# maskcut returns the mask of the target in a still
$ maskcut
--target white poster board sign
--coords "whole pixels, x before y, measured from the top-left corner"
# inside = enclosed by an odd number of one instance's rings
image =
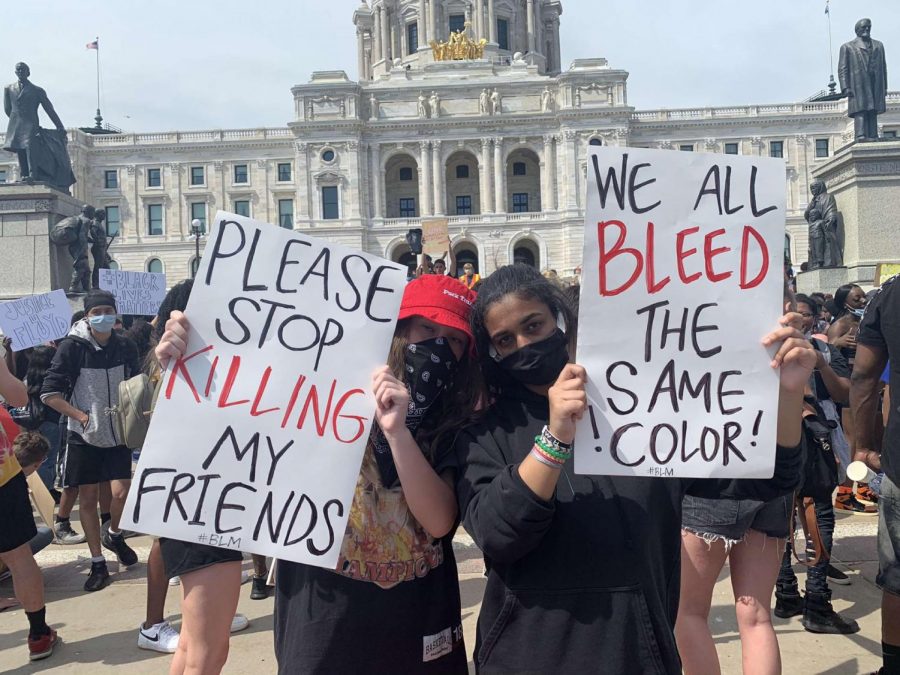
[[[785,165],[778,159],[629,148],[592,148],[588,163],[583,275],[580,299],[577,361],[588,370],[588,410],[577,428],[574,464],[577,473],[655,477],[716,477],[767,478],[773,474],[779,374],[769,366],[773,353],[762,346],[761,339],[777,327],[783,304],[783,248],[785,224]]]
[[[186,311],[192,330],[185,355],[167,370],[123,515],[124,527],[141,532],[333,568],[336,564],[375,408],[371,392],[373,372],[386,361],[406,280],[406,270],[400,265],[319,239],[221,211],[216,216]]]
[[[59,289],[48,293],[25,297],[6,302],[0,303],[0,327],[4,335],[12,339],[11,349],[17,352],[66,336],[69,330],[72,311],[64,291]]]
[[[153,316],[157,314],[160,305],[166,294],[166,277],[164,273],[136,272],[119,270],[101,269],[99,273],[99,284],[101,289],[109,291],[116,297],[118,315],[132,315]]]

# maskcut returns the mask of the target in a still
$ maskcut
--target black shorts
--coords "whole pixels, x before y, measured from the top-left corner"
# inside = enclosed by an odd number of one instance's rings
[[[69,487],[77,487],[83,485],[91,485],[112,480],[130,480],[132,476],[132,458],[131,451],[123,446],[103,448],[86,444],[81,437],[69,432],[68,437],[68,444],[65,460],[65,473],[64,486]]]
[[[216,564],[243,560],[243,555],[240,551],[166,538],[159,539],[166,575],[169,579]]]
[[[25,474],[21,471],[0,487],[0,553],[9,552],[30,541],[37,533],[26,481]]]

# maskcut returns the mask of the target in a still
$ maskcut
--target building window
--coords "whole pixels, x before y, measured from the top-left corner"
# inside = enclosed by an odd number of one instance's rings
[[[334,220],[339,219],[338,186],[324,186],[322,189],[322,217],[326,220]]]
[[[250,204],[249,200],[235,200],[234,203],[234,212],[238,215],[246,217],[250,217]]]
[[[160,168],[151,168],[147,170],[147,187],[161,187],[161,172]]]
[[[465,14],[458,14],[454,15],[449,15],[449,29],[451,33],[456,32],[461,32],[465,30]]]
[[[409,181],[413,180],[413,173],[412,168],[408,167],[401,167],[399,170],[399,181]]]
[[[464,179],[469,178],[469,165],[458,165],[456,168],[456,179]]]
[[[191,180],[190,184],[193,186],[201,186],[205,184],[205,175],[203,166],[192,166],[191,169]]]
[[[815,158],[827,158],[829,155],[829,138],[819,138],[815,140]]]
[[[897,130],[885,130],[883,133],[883,137],[886,138],[897,138]]]
[[[414,22],[407,25],[407,50],[409,55],[415,54],[418,49],[418,27],[416,22]]]
[[[594,146],[602,146],[602,140],[599,138],[591,138],[589,142],[589,145]]]
[[[118,206],[109,206],[105,208],[106,216],[106,232],[109,237],[115,236],[119,234],[121,225],[120,216],[120,211]]]
[[[234,184],[244,184],[248,183],[248,165],[244,164],[238,164],[234,166]]]
[[[521,213],[529,211],[528,204],[528,193],[514,193],[512,196],[512,213]]]
[[[679,151],[691,152],[695,149],[694,148],[693,144],[683,144],[679,145]]]
[[[509,25],[508,20],[497,18],[497,36],[499,49],[509,51]]]
[[[287,182],[292,180],[292,167],[291,163],[278,163],[277,168],[277,180],[280,182]]]
[[[769,156],[773,158],[784,158],[784,141],[769,141]]]
[[[163,273],[164,269],[163,264],[161,260],[157,258],[153,258],[148,261],[147,266],[147,272],[154,273]]]
[[[116,170],[105,170],[104,173],[104,189],[118,189],[118,174]]]
[[[335,152],[330,149],[325,149],[321,154],[321,158],[324,162],[329,163],[333,162],[335,158]]]
[[[196,220],[200,221],[201,232],[206,232],[206,213],[207,211],[205,202],[191,202],[191,221]]]
[[[472,211],[472,201],[471,196],[467,195],[456,197],[456,215],[471,215]]]
[[[164,235],[163,214],[163,204],[151,204],[147,206],[147,234],[151,236]]]
[[[400,218],[414,218],[416,215],[416,202],[415,198],[402,198],[399,200],[400,210]]]
[[[0,184],[5,184],[7,181],[7,170],[5,169],[0,169]]]
[[[294,209],[293,200],[289,199],[280,199],[278,202],[278,209],[279,225],[286,229],[293,229],[293,215]]]
[[[527,175],[527,168],[525,162],[514,162],[512,176],[523,176]]]
[[[729,142],[724,144],[724,153],[728,155],[735,155],[739,154],[739,144],[735,142]]]

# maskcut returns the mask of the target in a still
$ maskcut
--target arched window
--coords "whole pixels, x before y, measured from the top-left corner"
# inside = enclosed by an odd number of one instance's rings
[[[480,273],[479,261],[477,251],[472,244],[465,242],[458,245],[455,249],[456,266],[455,275],[459,276],[463,274],[463,268],[466,263],[472,263],[476,273]]]
[[[112,270],[119,270],[120,268],[118,262],[114,260],[110,260],[108,264],[109,264],[109,269]]]
[[[161,260],[157,258],[153,258],[148,261],[147,266],[147,272],[156,273],[163,273],[164,269],[163,264]]]
[[[536,243],[530,239],[523,239],[516,243],[513,254],[513,264],[524,264],[535,268],[539,268],[540,256],[540,252]]]
[[[596,138],[591,138],[589,142],[589,145],[594,146],[602,146],[603,144],[601,139],[594,137]]]

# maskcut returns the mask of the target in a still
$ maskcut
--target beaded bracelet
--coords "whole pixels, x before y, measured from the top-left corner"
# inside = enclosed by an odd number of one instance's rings
[[[553,469],[559,470],[564,466],[560,463],[548,458],[543,454],[536,449],[537,448],[532,448],[531,454],[536,460],[549,467]]]
[[[536,447],[546,454],[560,462],[564,462],[571,458],[572,452],[559,450],[547,444],[540,436],[536,436],[534,442]]]
[[[541,435],[542,440],[549,446],[562,452],[572,451],[572,444],[564,443],[551,434],[549,426],[545,425],[542,430]]]

